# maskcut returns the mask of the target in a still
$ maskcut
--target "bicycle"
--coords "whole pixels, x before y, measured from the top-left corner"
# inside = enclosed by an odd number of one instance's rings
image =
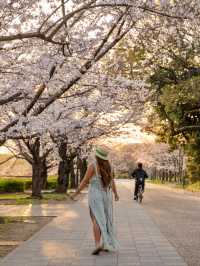
[[[143,191],[144,193],[143,188],[141,181],[138,188],[137,199],[137,201],[140,203],[142,203],[143,197]]]

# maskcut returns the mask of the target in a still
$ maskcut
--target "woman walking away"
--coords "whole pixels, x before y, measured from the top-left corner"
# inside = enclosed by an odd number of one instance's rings
[[[113,191],[116,201],[120,200],[117,192],[115,183],[110,164],[108,158],[108,153],[104,149],[100,148],[96,148],[95,155],[95,159],[93,163],[89,166],[85,175],[79,187],[72,197],[74,199],[80,192],[89,182],[89,187],[88,198],[90,213],[93,225],[93,230],[96,247],[92,254],[97,255],[102,251],[114,251],[118,248],[118,243],[115,236],[113,224],[113,215],[112,194]]]

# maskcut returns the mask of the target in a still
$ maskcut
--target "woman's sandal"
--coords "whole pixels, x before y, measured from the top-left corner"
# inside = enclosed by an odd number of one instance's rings
[[[100,255],[98,254],[102,251],[102,247],[99,247],[95,249],[92,253],[92,255]]]
[[[108,252],[110,251],[106,248],[103,247],[105,246],[101,246],[101,250],[104,252]]]

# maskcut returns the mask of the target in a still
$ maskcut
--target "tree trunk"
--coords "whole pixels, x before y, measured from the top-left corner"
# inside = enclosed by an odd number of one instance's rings
[[[80,180],[82,180],[87,170],[87,160],[85,159],[80,159]]]
[[[74,162],[72,159],[71,163],[70,172],[70,179],[71,183],[70,181],[71,187],[72,188],[76,188],[77,186],[76,177],[74,169]]]
[[[41,199],[42,198],[42,194],[43,180],[42,176],[43,170],[43,165],[41,161],[39,159],[38,161],[33,163],[32,166],[32,196],[33,198],[37,198]]]
[[[40,157],[40,139],[38,138],[36,138],[34,142],[35,143],[29,144],[29,145],[32,152],[33,159],[32,168],[32,197],[41,199],[42,197],[43,179],[43,175],[44,171],[43,166],[44,168],[44,159]]]
[[[66,193],[68,188],[69,182],[69,176],[70,170],[68,162],[68,160],[63,160],[59,162],[58,173],[57,186],[55,190],[58,193]]]
[[[43,183],[42,187],[43,189],[47,189],[47,185],[48,173],[46,159],[45,157],[42,161],[43,168],[42,169],[42,177]]]
[[[60,159],[61,159],[59,164],[58,171],[58,184],[56,190],[56,192],[61,193],[66,193],[69,185],[69,178],[71,174],[71,182],[73,183],[72,185],[74,186],[74,182],[75,178],[74,177],[75,175],[73,165],[73,161],[76,156],[76,151],[70,153],[70,151],[69,151],[69,155],[67,154],[68,150],[67,143],[67,137],[64,137],[60,139],[59,144],[59,148],[58,150]]]
[[[78,186],[79,182],[79,179],[80,181],[79,176],[80,176],[79,171],[80,173],[79,168],[79,159],[77,155],[76,162],[76,178],[77,182],[76,180]]]

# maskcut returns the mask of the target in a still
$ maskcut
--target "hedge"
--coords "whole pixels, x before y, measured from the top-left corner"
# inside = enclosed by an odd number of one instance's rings
[[[0,191],[1,193],[8,192],[24,192],[24,182],[13,180],[0,180]]]
[[[28,178],[0,178],[0,193],[13,192],[24,192],[24,190],[31,190],[32,186],[32,179]],[[49,177],[47,183],[47,189],[53,189],[56,187],[57,181],[56,177]]]
[[[115,175],[115,178],[118,179],[129,179],[130,178],[128,174],[129,173],[119,173]]]

